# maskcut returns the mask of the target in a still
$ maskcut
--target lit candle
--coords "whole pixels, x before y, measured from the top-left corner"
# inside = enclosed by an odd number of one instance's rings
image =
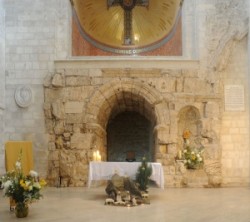
[[[96,161],[97,159],[97,154],[94,150],[93,156],[93,160]]]
[[[101,161],[101,155],[99,153],[97,156],[97,161]]]

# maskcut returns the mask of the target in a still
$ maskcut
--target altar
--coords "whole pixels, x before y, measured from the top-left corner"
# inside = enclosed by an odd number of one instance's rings
[[[117,173],[121,176],[127,176],[134,180],[135,178],[138,167],[141,165],[141,162],[96,162],[94,161],[89,163],[89,170],[88,187],[92,187],[91,186],[92,181],[101,180],[110,180],[112,176],[116,173]],[[164,189],[164,176],[163,169],[161,163],[149,163],[152,167],[152,174],[150,178],[150,180],[151,180],[155,181],[158,186],[163,189]]]

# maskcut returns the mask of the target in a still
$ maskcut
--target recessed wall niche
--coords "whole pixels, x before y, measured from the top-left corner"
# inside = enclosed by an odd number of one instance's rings
[[[201,116],[199,111],[196,107],[192,106],[187,106],[183,108],[182,108],[179,113],[178,130],[178,144],[180,149],[182,149],[183,145],[183,133],[185,130],[189,130],[191,133],[190,140],[189,138],[190,146],[197,147],[201,147],[201,139],[202,125]]]
[[[115,162],[129,161],[141,161],[143,156],[147,157],[149,161],[154,161],[153,157],[154,155],[152,151],[153,145],[153,139],[152,126],[150,121],[140,114],[136,112],[127,111],[118,114],[114,118],[110,119],[107,128],[107,160]]]

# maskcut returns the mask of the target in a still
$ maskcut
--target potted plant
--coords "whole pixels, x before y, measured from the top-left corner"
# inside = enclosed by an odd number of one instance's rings
[[[20,159],[16,162],[15,166],[15,170],[6,173],[0,180],[1,181],[3,190],[4,196],[10,197],[10,199],[15,205],[15,213],[17,217],[26,217],[28,214],[28,205],[35,201],[40,199],[42,197],[41,190],[46,184],[46,180],[40,179],[39,180],[38,173],[34,171],[30,171],[28,175],[24,175],[22,172],[22,168]]]
[[[136,177],[136,181],[139,185],[139,189],[142,191],[147,191],[149,180],[150,175],[151,177],[152,171],[152,166],[148,164],[147,159],[146,161],[146,157],[143,157],[142,160],[141,164],[138,169],[137,172]]]

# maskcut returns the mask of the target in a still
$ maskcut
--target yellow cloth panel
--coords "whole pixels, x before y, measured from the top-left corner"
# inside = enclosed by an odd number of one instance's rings
[[[18,160],[21,150],[22,150],[21,160],[22,166],[22,170],[25,175],[28,175],[29,171],[32,170],[33,170],[33,157],[32,142],[30,141],[7,141],[5,145],[5,167],[7,172],[13,170],[14,170],[16,161]]]

